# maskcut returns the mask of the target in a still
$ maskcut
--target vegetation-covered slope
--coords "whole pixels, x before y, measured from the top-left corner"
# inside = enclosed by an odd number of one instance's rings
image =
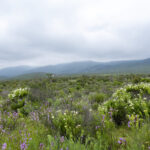
[[[18,80],[0,81],[0,146],[2,149],[13,150],[50,150],[48,149],[57,150],[100,150],[148,150],[150,147],[150,124],[149,120],[150,110],[150,82],[149,75],[123,75],[115,76],[111,75],[107,76],[84,76],[54,77],[50,75],[46,78],[42,78],[26,80]]]

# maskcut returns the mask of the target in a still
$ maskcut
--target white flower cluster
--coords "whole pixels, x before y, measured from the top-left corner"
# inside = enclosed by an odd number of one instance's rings
[[[78,112],[76,111],[72,111],[70,112],[74,115],[78,115]]]
[[[118,89],[113,95],[113,99],[114,101],[118,99],[118,97],[121,101],[121,97],[125,97],[129,99],[130,99],[131,96],[129,92],[128,91],[132,90],[139,91],[139,94],[136,94],[140,97],[142,93],[143,95],[143,92],[148,92],[146,93],[150,94],[150,83],[141,83],[137,84],[133,85],[135,84],[129,84],[127,85],[123,88]]]
[[[17,89],[11,92],[8,96],[9,99],[13,99],[17,97],[22,97],[27,95],[29,91],[29,89],[27,88],[21,88]]]
[[[149,95],[150,95],[150,84],[148,83],[141,83],[137,84],[129,84],[125,86],[124,87],[117,90],[113,95],[111,100],[104,102],[106,103],[102,104],[104,105],[99,107],[99,111],[104,111],[111,106],[111,107],[113,106],[116,111],[119,105],[124,105],[125,109],[129,112],[133,112],[133,114],[135,110],[138,111],[139,115],[141,113],[140,110],[136,110],[136,108],[141,107],[146,113],[147,109],[147,104],[146,102],[147,98],[142,96],[145,94],[145,93]]]

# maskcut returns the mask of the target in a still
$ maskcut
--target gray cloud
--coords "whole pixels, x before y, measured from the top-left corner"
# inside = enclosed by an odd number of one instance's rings
[[[149,49],[150,45],[149,41],[150,35],[150,18],[149,14],[150,12],[149,8],[150,2],[149,0],[128,0],[124,1],[116,0],[113,1],[109,0],[102,1],[96,0],[91,1],[89,0],[47,0],[43,1],[37,0],[28,0],[24,1],[20,0],[1,0],[0,3],[0,67],[15,65],[45,65],[66,62],[92,59],[90,60],[103,61],[126,59],[140,59],[150,57],[150,51]]]

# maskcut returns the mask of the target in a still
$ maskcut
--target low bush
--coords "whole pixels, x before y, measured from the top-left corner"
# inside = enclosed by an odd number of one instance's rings
[[[127,116],[130,115],[134,114],[135,115],[139,115],[140,118],[145,118],[149,116],[150,115],[149,111],[149,104],[150,88],[150,84],[146,83],[141,83],[137,84],[131,84],[127,85],[123,88],[118,89],[113,95],[111,100],[110,100],[105,103],[103,107],[105,107],[106,110],[104,111],[108,111],[108,113],[111,108],[113,111],[112,115],[115,122],[119,125],[120,125],[127,122],[128,120]],[[144,97],[145,92],[148,96],[149,97]]]

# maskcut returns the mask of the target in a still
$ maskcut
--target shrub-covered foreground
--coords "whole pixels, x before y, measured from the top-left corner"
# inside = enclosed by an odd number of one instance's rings
[[[150,85],[148,75],[138,76],[130,75],[119,76],[87,76],[65,77],[53,77],[49,76],[45,79],[22,80],[1,81],[0,84],[1,91],[0,104],[0,146],[2,150],[80,150],[146,150],[150,149],[150,89]]]

